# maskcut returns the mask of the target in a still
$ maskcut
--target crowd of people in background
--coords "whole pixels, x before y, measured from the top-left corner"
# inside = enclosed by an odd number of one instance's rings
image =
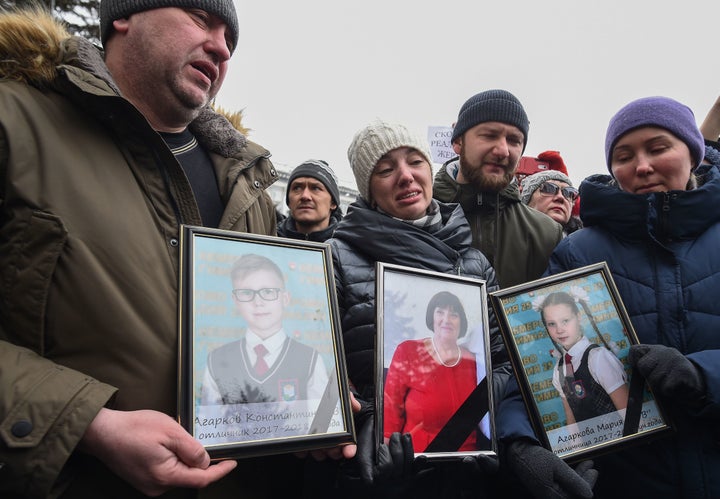
[[[559,151],[546,151],[533,160],[537,170],[517,173],[530,134],[530,121],[519,98],[505,89],[480,90],[460,106],[452,135],[453,157],[434,174],[426,140],[402,124],[379,120],[360,126],[348,143],[348,159],[360,195],[343,215],[334,170],[324,161],[310,158],[292,171],[285,196],[290,216],[280,221],[266,190],[279,177],[267,150],[249,139],[211,106],[239,44],[239,24],[232,0],[101,0],[100,7],[102,50],[74,35],[39,7],[0,12],[0,309],[0,496],[9,498],[270,497],[525,497],[548,498],[664,497],[705,498],[720,497],[720,268],[714,253],[720,239],[720,97],[698,128],[693,110],[669,97],[652,96],[631,101],[610,119],[605,139],[607,174],[592,175],[574,187]],[[603,261],[608,264],[640,342],[630,348],[629,361],[670,413],[673,431],[645,443],[570,464],[543,446],[534,431],[492,309],[489,319],[497,455],[480,454],[438,462],[415,458],[412,437],[401,425],[376,442],[375,265],[377,261],[484,280],[490,292]],[[181,224],[327,243],[330,247],[358,443],[300,456],[287,454],[212,462],[207,450],[177,422],[178,300],[179,241]],[[282,284],[268,284],[261,290],[244,273],[235,295],[238,305],[278,299]],[[441,369],[461,369],[428,340],[414,343],[415,355],[434,359]],[[439,309],[456,313],[462,307],[445,303]],[[219,386],[218,397],[230,396],[230,388]],[[234,369],[224,357],[225,372]]]

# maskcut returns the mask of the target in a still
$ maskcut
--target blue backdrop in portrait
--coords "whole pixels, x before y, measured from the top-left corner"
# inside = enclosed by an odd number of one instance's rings
[[[261,255],[273,261],[283,272],[290,297],[290,303],[283,316],[283,328],[288,336],[313,347],[319,351],[330,374],[335,367],[334,344],[331,330],[332,326],[330,300],[328,289],[333,283],[328,283],[325,274],[326,264],[323,251],[248,241],[241,241],[209,237],[196,239],[193,274],[194,286],[193,307],[194,355],[195,363],[193,367],[196,404],[198,404],[203,372],[206,365],[207,353],[224,344],[241,339],[247,325],[242,317],[237,313],[231,293],[232,287],[230,272],[235,261],[243,255],[251,253]]]
[[[606,342],[610,345],[628,372],[629,366],[626,358],[630,346],[627,335],[606,283],[601,274],[594,274],[588,276],[545,287],[503,299],[502,302],[517,349],[544,426],[547,431],[567,425],[560,396],[552,384],[553,370],[557,362],[557,350],[544,326],[539,312],[533,308],[533,302],[555,291],[571,292],[571,288],[580,287],[587,295],[587,302],[596,325]],[[593,343],[602,344],[600,339],[585,313],[581,313],[581,326],[585,336]]]

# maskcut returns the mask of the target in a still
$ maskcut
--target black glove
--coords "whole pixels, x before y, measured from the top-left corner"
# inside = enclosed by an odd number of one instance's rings
[[[593,467],[593,461],[584,461],[578,464],[574,469],[549,450],[527,440],[520,439],[510,442],[505,449],[504,463],[508,466],[513,474],[535,498],[542,499],[580,498],[589,499],[593,497],[592,489],[597,479],[598,473]]]
[[[415,458],[413,469],[414,473],[410,493],[405,497],[424,497],[462,499],[482,499],[490,497],[500,497],[493,493],[499,464],[496,457],[487,455],[465,456],[461,459],[437,460],[430,460],[424,455],[420,455]]]
[[[654,393],[692,407],[699,408],[704,404],[706,389],[705,382],[702,374],[695,365],[676,349],[658,344],[631,345],[628,357],[629,361],[647,381]]]
[[[477,454],[479,455],[465,456],[462,460],[462,466],[469,475],[474,478],[481,478],[489,475],[493,475],[497,474],[499,467],[498,457],[484,454]]]
[[[361,478],[366,485],[396,485],[403,486],[411,481],[413,474],[414,453],[410,434],[392,433],[388,444],[380,444],[376,452],[374,426],[373,404],[365,403],[356,417],[356,421],[359,427],[356,460],[359,467],[359,473]]]
[[[498,458],[494,455],[479,454],[472,456],[466,456],[462,458],[459,466],[461,475],[451,479],[458,484],[457,491],[449,495],[442,496],[463,499],[467,498],[480,499],[500,496],[492,491],[495,490],[499,466]]]

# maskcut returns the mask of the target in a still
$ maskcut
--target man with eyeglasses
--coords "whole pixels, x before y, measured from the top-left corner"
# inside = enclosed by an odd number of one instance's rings
[[[272,260],[260,255],[246,253],[235,262],[231,271],[232,299],[239,314],[247,324],[243,338],[219,347],[209,352],[201,393],[201,404],[206,405],[219,405],[320,399],[326,387],[329,378],[323,362],[317,350],[288,336],[283,328],[283,312],[290,302],[290,294],[285,287],[285,281],[282,271]]]
[[[561,172],[553,170],[539,172],[526,177],[521,184],[521,199],[523,203],[545,214],[562,225],[565,235],[582,228],[582,223],[578,217],[572,215],[572,208],[579,195],[578,190],[572,186],[571,180]]]
[[[501,288],[524,283],[539,278],[546,269],[551,253],[563,236],[562,227],[547,216],[529,208],[521,202],[514,175],[528,140],[529,120],[521,102],[509,91],[496,89],[480,92],[466,101],[461,108],[452,135],[452,146],[458,156],[444,164],[436,175],[433,196],[441,201],[459,203],[464,210],[473,234],[473,245],[482,251],[493,265]]]

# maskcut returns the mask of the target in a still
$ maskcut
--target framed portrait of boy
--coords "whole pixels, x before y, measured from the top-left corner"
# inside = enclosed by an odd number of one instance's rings
[[[606,264],[603,262],[490,293],[491,299],[536,434],[547,448],[568,461],[584,459],[668,430],[669,425],[663,412],[642,377],[631,369],[627,357],[630,346],[639,342]]]
[[[387,442],[394,432],[411,433],[415,455],[424,455],[429,459],[448,459],[481,453],[496,454],[496,445],[491,374],[486,283],[482,280],[469,278],[377,262],[376,267],[377,360],[376,367],[376,401],[377,413],[376,438],[378,442]]]
[[[355,441],[329,246],[325,244],[183,225],[181,235],[179,386],[179,420],[190,434],[202,443],[213,459],[233,458],[310,450],[337,446]]]

